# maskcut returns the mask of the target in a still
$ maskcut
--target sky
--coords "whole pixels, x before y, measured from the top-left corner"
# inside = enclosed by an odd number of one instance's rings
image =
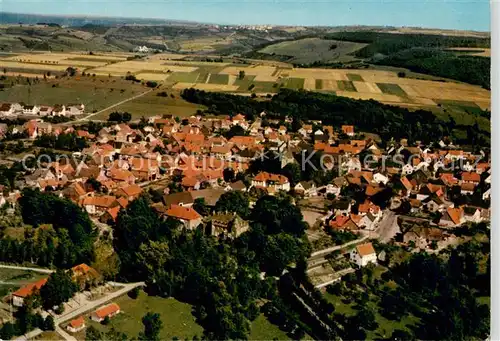
[[[70,15],[87,15],[152,18],[195,21],[207,23],[230,24],[257,24],[327,26],[354,25],[412,26],[433,28],[490,31],[490,8],[488,0],[340,0],[180,0],[7,0],[0,0],[0,11],[23,13]]]

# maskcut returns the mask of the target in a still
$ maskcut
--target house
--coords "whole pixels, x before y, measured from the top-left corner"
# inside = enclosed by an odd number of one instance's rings
[[[3,116],[10,116],[14,114],[15,112],[15,106],[9,103],[2,103],[4,104],[0,105],[0,115]]]
[[[169,209],[167,210],[166,215],[173,218],[180,220],[185,227],[189,229],[194,229],[201,224],[202,220],[202,216],[192,208],[178,205],[171,205]]]
[[[244,192],[248,189],[247,188],[245,184],[242,180],[238,180],[238,181],[226,185],[225,190],[226,191],[242,191]]]
[[[252,186],[263,188],[270,188],[276,191],[282,190],[285,191],[290,191],[290,184],[288,178],[282,175],[278,174],[274,174],[266,172],[260,172],[252,181]]]
[[[341,214],[336,216],[332,219],[331,219],[329,223],[329,227],[335,230],[346,231],[358,230],[359,228],[357,224],[353,221],[349,215],[345,215]]]
[[[81,316],[77,318],[72,320],[68,325],[66,328],[69,332],[74,333],[76,333],[82,330],[86,327],[84,318],[85,317]]]
[[[450,207],[445,210],[439,222],[440,227],[441,226],[448,227],[453,227],[458,226],[462,224],[466,221],[464,217],[464,212],[462,208],[454,208]]]
[[[98,322],[102,322],[106,317],[111,318],[115,316],[120,313],[120,308],[117,303],[112,303],[108,305],[99,309],[98,309],[91,314],[91,319],[94,321]]]
[[[24,303],[24,299],[40,290],[40,288],[44,286],[49,278],[43,278],[36,282],[28,284],[22,287],[16,291],[12,293],[12,302],[14,306],[18,307],[22,307]]]
[[[138,197],[142,193],[142,189],[139,185],[135,184],[131,184],[131,185],[121,187],[117,189],[114,193],[117,197],[123,197],[127,199],[128,201],[132,201]]]
[[[117,201],[115,196],[104,195],[102,196],[85,197],[82,202],[82,205],[88,213],[92,215],[96,214],[100,214],[104,213],[108,209],[118,205]]]
[[[377,255],[373,247],[372,243],[368,242],[368,243],[358,245],[353,249],[351,250],[350,255],[350,260],[356,263],[360,267],[364,267],[370,263],[377,264]]]
[[[483,220],[482,216],[482,212],[481,208],[470,206],[464,206],[463,208],[465,221],[470,222],[478,223],[482,221]]]
[[[475,172],[462,172],[461,177],[462,183],[466,183],[479,184],[481,178],[480,174],[479,174]]]
[[[416,248],[425,249],[433,242],[438,242],[444,240],[447,236],[445,231],[441,229],[434,227],[429,227],[414,225],[411,229],[406,232],[403,237],[403,241],[407,246],[410,242],[414,244]]]
[[[342,132],[348,136],[352,136],[351,137],[355,135],[354,130],[354,126],[350,125],[342,125],[341,128]]]
[[[476,185],[475,183],[462,183],[460,187],[461,187],[461,194],[464,195],[473,195]]]
[[[210,224],[208,225],[209,233],[214,236],[226,236],[230,238],[236,238],[240,235],[245,232],[249,229],[249,224],[240,217],[235,213],[217,213],[210,217]]]
[[[71,267],[72,276],[72,280],[79,285],[80,289],[83,290],[89,287],[98,285],[102,279],[102,276],[93,268],[84,263]]]
[[[40,108],[38,106],[34,105],[25,105],[23,108],[23,114],[26,115],[34,115],[38,114]]]
[[[317,189],[315,184],[314,181],[300,181],[294,188],[295,192],[302,195],[306,197],[315,196],[317,195]]]

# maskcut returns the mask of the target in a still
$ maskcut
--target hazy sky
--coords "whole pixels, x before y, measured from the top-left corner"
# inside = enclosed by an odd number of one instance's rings
[[[412,26],[490,31],[490,12],[488,0],[434,0],[430,1],[420,0],[352,0],[320,0],[316,1],[304,0],[192,0],[114,0],[110,1],[98,0],[0,0],[0,11],[45,14],[69,14],[173,19],[228,24],[273,24],[296,25],[379,25]]]

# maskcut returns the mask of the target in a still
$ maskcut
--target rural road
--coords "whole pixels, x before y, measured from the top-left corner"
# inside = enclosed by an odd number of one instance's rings
[[[113,108],[132,100],[136,99],[145,95],[153,91],[155,89],[151,89],[145,92],[129,98],[114,104],[106,108],[94,113],[92,113],[82,118],[72,121],[66,122],[66,124],[71,124],[77,122],[85,121],[92,117],[97,115],[105,111]]]
[[[24,267],[20,266],[2,265],[0,263],[0,268],[8,269],[12,269],[21,270],[30,271],[48,274],[55,272],[54,270],[41,268]]]
[[[115,286],[119,285],[124,287],[100,299],[93,301],[86,305],[59,317],[55,318],[54,322],[57,327],[59,333],[61,329],[59,325],[100,306],[112,300],[125,294],[136,287],[145,286],[145,282],[129,283],[128,284],[122,283],[110,282],[110,284]],[[15,341],[26,341],[39,335],[44,332],[39,329],[35,329],[24,335],[15,339]],[[60,334],[67,340],[70,341],[74,341],[73,337],[64,332]],[[65,337],[69,335],[69,338]]]

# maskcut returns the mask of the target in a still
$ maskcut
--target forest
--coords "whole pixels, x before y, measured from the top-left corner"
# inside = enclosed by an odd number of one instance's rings
[[[325,94],[303,91],[298,91],[283,89],[269,101],[259,101],[248,97],[219,93],[214,93],[191,89],[185,89],[181,95],[186,101],[206,105],[209,113],[234,115],[240,113],[246,115],[248,119],[252,119],[257,115],[264,111],[270,116],[283,119],[287,116],[294,117],[294,122],[291,127],[291,131],[297,131],[301,126],[301,121],[314,120],[321,120],[323,124],[338,126],[348,124],[355,125],[358,130],[379,134],[383,141],[393,139],[408,138],[409,142],[419,140],[426,143],[437,141],[446,136],[453,136],[454,131],[462,131],[466,137],[453,139],[455,143],[479,146],[489,147],[489,132],[480,129],[478,125],[464,126],[457,124],[450,115],[448,123],[438,119],[431,111],[419,110],[412,111],[406,108],[382,104],[374,100],[357,100],[330,94]]]
[[[357,32],[339,32],[326,35],[323,39],[339,40],[363,43],[369,44],[365,47],[355,52],[355,55],[362,58],[370,58],[378,54],[389,55],[400,51],[418,47],[429,48],[473,47],[482,48],[490,48],[490,39],[486,38],[454,36],[423,34],[398,34],[367,31],[359,31]]]
[[[484,57],[461,55],[443,49],[456,47],[485,48],[490,48],[490,39],[485,38],[418,34],[398,34],[375,32],[340,32],[326,35],[326,39],[342,40],[369,44],[355,52],[355,56],[366,59],[368,63],[406,68],[412,71],[462,81],[467,83],[479,85],[486,89],[490,89],[490,58]]]

